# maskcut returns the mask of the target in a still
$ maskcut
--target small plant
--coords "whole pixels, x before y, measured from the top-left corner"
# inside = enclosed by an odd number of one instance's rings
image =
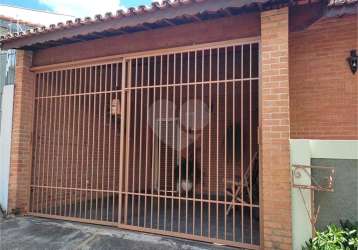
[[[306,244],[302,249],[305,250],[358,250],[358,223],[354,224],[348,221],[340,221],[341,226],[333,225],[335,224],[328,225],[326,231],[317,231],[315,237],[309,240]]]

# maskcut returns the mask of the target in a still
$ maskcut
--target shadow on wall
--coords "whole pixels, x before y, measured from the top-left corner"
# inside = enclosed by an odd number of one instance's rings
[[[350,159],[326,159],[312,158],[311,162],[313,166],[330,166],[335,167],[336,173],[336,177],[334,187],[334,192],[316,192],[314,204],[316,210],[320,205],[320,211],[317,223],[317,229],[321,230],[325,228],[328,224],[333,223],[339,226],[339,221],[342,220],[358,221],[358,160]],[[312,174],[315,179],[320,180],[319,172],[313,170]]]

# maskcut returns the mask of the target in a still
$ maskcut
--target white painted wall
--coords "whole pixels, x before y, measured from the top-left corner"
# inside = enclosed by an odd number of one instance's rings
[[[336,140],[332,141],[328,140],[309,140],[312,158],[335,159],[358,159],[358,140]]]
[[[309,239],[312,235],[312,229],[309,216],[311,215],[311,190],[300,190],[296,188],[292,188],[291,196],[292,200],[292,217],[293,237],[292,241],[294,250],[298,250],[302,249],[302,244]],[[302,165],[309,166],[311,163],[311,158],[310,145],[308,140],[290,140],[290,149],[291,165]],[[311,180],[306,174],[302,174],[299,178],[293,176],[294,182],[298,184],[309,185],[311,184]]]
[[[332,159],[358,159],[358,140],[319,140],[295,139],[290,141],[290,149],[291,165],[299,164],[300,165],[311,165],[311,158]],[[309,213],[311,213],[311,192],[303,189],[302,196],[297,188],[292,188],[291,194],[292,202],[292,220],[293,250],[301,250],[303,245],[308,239],[312,237],[312,229],[307,211],[304,205],[304,200],[309,209]],[[295,179],[295,183],[310,184],[310,179],[306,176],[301,176],[301,178]]]
[[[14,85],[7,85],[3,87],[2,108],[1,118],[0,143],[0,203],[1,207],[5,210],[7,209],[8,197],[9,170],[10,166],[10,149],[11,141],[12,121],[13,105]]]

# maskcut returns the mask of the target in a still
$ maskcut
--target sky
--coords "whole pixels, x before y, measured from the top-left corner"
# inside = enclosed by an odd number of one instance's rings
[[[153,0],[0,0],[0,4],[4,4],[34,9],[57,12],[58,13],[72,15],[78,17],[93,16],[96,14],[103,14],[110,11],[114,12],[119,9],[123,8],[136,7],[140,5],[149,5]]]

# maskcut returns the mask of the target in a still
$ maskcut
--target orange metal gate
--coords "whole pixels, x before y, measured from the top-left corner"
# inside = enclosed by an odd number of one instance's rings
[[[257,41],[233,41],[222,43],[129,55],[120,60],[97,65],[88,65],[37,73],[35,105],[35,122],[32,177],[31,177],[30,214],[47,217],[118,226],[123,228],[175,236],[248,248],[258,248],[260,240],[259,223],[259,192],[258,127],[259,45]]]

